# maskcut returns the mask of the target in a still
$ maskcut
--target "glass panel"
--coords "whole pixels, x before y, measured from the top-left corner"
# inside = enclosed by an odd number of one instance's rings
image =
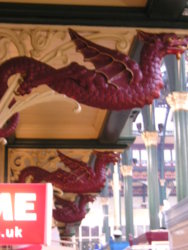
[[[164,159],[165,163],[171,163],[171,151],[172,150],[166,149],[164,151]]]
[[[147,152],[144,148],[142,151],[141,149],[141,163],[142,165],[146,165],[147,163]]]
[[[138,225],[137,228],[137,234],[138,236],[144,233],[144,227],[142,225]]]
[[[99,227],[97,226],[92,228],[91,229],[91,236],[94,237],[98,237],[99,235]]]
[[[172,160],[174,164],[175,161],[175,150],[173,148],[172,153]]]
[[[82,226],[82,237],[89,237],[89,227],[87,226]]]
[[[139,165],[140,159],[140,157],[139,150],[132,150],[132,157],[133,165]]]

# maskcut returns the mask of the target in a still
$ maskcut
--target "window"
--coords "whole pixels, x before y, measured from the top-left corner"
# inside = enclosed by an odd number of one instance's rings
[[[87,226],[82,226],[82,237],[89,237],[89,227]]]
[[[171,157],[171,150],[169,149],[165,149],[164,152],[164,161],[166,165],[171,165],[172,158]]]
[[[132,158],[133,164],[134,166],[138,166],[140,161],[140,157],[139,150],[132,150]]]
[[[141,149],[141,165],[145,165],[146,167],[147,163],[147,152],[144,148],[142,151]]]
[[[91,236],[94,237],[98,237],[99,235],[99,227],[97,226],[92,228],[91,229]]]
[[[174,164],[175,162],[175,151],[176,150],[172,149],[172,160]]]

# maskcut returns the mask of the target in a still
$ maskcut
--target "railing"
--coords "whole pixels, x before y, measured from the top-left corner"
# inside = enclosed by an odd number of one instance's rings
[[[135,245],[125,249],[128,250],[170,250],[169,243],[165,244],[160,244],[144,245]]]

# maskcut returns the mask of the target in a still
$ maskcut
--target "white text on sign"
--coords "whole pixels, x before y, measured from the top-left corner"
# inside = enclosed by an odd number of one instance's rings
[[[36,221],[37,219],[37,215],[35,211],[35,207],[36,195],[35,193],[15,193],[13,198],[12,196],[11,198],[11,193],[6,192],[8,193],[0,193],[0,217],[2,214],[2,217],[4,221]],[[14,201],[14,207],[13,204],[12,204]]]

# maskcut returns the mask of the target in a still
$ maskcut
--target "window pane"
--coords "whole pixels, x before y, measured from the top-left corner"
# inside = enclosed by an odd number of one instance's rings
[[[97,226],[92,228],[91,229],[91,233],[92,237],[98,237],[99,235],[99,227]]]
[[[82,237],[89,237],[89,227],[85,226],[82,226]]]
[[[144,227],[141,225],[137,225],[137,234],[138,236],[144,233]]]
[[[146,165],[147,163],[147,152],[144,148],[142,151],[141,149],[141,163],[142,165]]]
[[[132,150],[132,160],[134,165],[137,165],[139,162],[140,161],[139,150]]]
[[[172,153],[172,159],[174,163],[175,161],[175,150],[173,148]]]
[[[165,149],[164,152],[164,161],[167,163],[171,162],[171,151],[169,149]]]
[[[141,160],[143,161],[147,161],[147,153],[145,149],[143,150],[141,150]]]

